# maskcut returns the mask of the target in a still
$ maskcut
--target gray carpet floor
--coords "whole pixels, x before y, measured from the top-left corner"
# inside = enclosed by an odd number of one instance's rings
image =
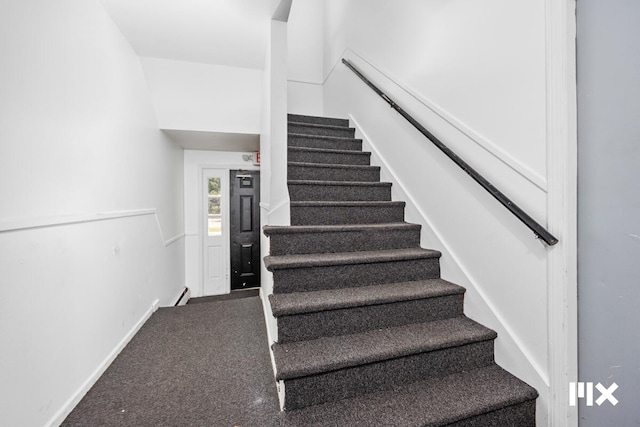
[[[181,426],[262,427],[279,426],[282,422],[270,358],[261,303],[257,296],[210,301],[173,308],[161,308],[151,317],[94,386],[62,424],[68,426]]]

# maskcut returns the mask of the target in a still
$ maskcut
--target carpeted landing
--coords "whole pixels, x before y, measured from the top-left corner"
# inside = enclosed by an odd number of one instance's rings
[[[64,422],[62,426],[146,426],[269,427],[282,425],[272,366],[270,360],[261,302],[257,296],[233,293],[236,298],[223,300],[211,299],[201,303],[172,308],[160,308],[146,323],[99,380]]]

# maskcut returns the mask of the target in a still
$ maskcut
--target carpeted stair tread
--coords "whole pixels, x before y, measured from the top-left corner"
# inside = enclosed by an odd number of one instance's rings
[[[381,329],[355,334],[325,337],[313,340],[274,344],[272,348],[276,362],[278,380],[288,380],[391,359],[453,347],[457,347],[474,342],[493,340],[497,334],[493,331],[463,316],[453,318]]]
[[[332,252],[349,252],[408,248],[420,246],[420,237],[421,225],[402,222],[394,223],[384,222],[379,224],[325,225],[270,226],[264,227],[264,234],[270,237],[270,251],[272,255],[301,254]]]
[[[354,150],[349,150],[327,149],[323,148],[305,147],[288,147],[288,149],[294,151],[317,152],[342,153],[340,154],[357,154],[367,156],[371,154],[367,152],[354,152]]]
[[[371,153],[353,150],[328,149],[324,148],[304,147],[295,147],[289,146],[288,149],[289,151],[298,152],[312,153],[333,154],[341,154],[352,155],[356,156],[369,157]]]
[[[369,224],[379,223],[400,222],[404,221],[404,215],[405,203],[386,200],[370,200],[362,201],[340,200],[308,201],[295,199],[290,202],[290,217],[292,225]]]
[[[378,231],[389,230],[412,229],[418,229],[422,228],[419,224],[415,224],[403,222],[397,223],[362,224],[342,225],[308,225],[286,226],[264,226],[263,231],[267,236],[279,234],[313,233],[333,233],[345,231],[357,231],[374,230]]]
[[[307,134],[293,133],[289,132],[288,135],[289,138],[306,138],[324,140],[330,141],[347,142],[355,141],[362,142],[362,139],[357,138],[345,137],[326,135],[317,135]]]
[[[311,180],[289,180],[287,185],[300,185],[323,186],[339,186],[362,187],[391,187],[392,184],[388,182],[377,182],[355,181],[333,181]]]
[[[268,297],[275,317],[340,309],[392,303],[396,302],[439,297],[464,293],[465,289],[459,286],[441,279],[426,279],[428,280],[357,287],[305,292],[296,292],[285,294],[273,294]]]
[[[329,125],[348,127],[349,125],[349,119],[326,117],[312,116],[296,114],[288,114],[288,121],[291,121],[300,123],[331,124]]]
[[[287,147],[288,159],[295,162],[302,162],[330,164],[369,165],[371,153],[367,152],[352,150],[328,149],[322,148],[296,147],[291,146]]]
[[[383,426],[406,427],[433,427],[456,426],[535,427],[535,401],[538,395],[534,389],[495,364],[465,372],[462,372],[442,377],[435,377],[391,389],[291,411],[285,413],[286,424],[291,426],[322,427],[344,426],[357,427]]]
[[[391,183],[386,182],[319,180],[289,180],[287,184],[291,201],[391,201]]]
[[[410,248],[408,249],[402,249],[375,251],[345,252],[337,253],[301,254],[270,256],[264,258],[265,267],[270,271],[285,269],[307,268],[311,267],[382,263],[387,262],[438,258],[442,255],[439,251],[420,248]]]
[[[339,130],[344,130],[355,131],[355,128],[347,126],[334,125],[330,124],[308,123],[291,120],[288,120],[288,125],[294,127],[306,127],[312,129],[316,129],[320,130],[324,129]],[[314,134],[309,134],[312,135]]]
[[[290,206],[297,207],[348,207],[352,208],[375,207],[385,207],[389,206],[404,207],[406,202],[390,201],[296,201],[291,203]]]
[[[325,163],[299,162],[288,162],[288,166],[292,166],[314,168],[340,169],[361,170],[369,170],[373,169],[375,170],[379,170],[380,166],[362,165],[335,164]],[[346,151],[345,149],[341,151]]]
[[[298,162],[288,161],[288,174],[289,178],[294,179],[326,180],[359,181],[366,181],[375,182],[380,180],[380,166],[361,165],[326,163]]]
[[[313,135],[292,133],[288,133],[288,146],[300,147],[319,148],[337,149],[358,151],[362,151],[362,139],[358,139],[350,137],[319,135]]]

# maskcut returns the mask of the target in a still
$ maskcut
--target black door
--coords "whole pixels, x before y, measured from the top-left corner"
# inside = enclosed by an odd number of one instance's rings
[[[231,290],[260,287],[260,210],[259,206],[260,194],[260,178],[259,171],[249,171],[231,170],[230,175],[230,225],[231,269]]]

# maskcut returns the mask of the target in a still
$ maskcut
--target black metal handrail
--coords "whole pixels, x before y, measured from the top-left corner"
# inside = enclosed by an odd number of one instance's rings
[[[419,123],[409,114],[369,80],[355,67],[347,60],[343,58],[342,62],[371,88],[375,92],[381,97],[394,109],[408,121],[446,155],[469,175],[521,221],[529,228],[533,231],[537,238],[541,239],[550,246],[555,245],[559,240],[537,222],[480,174]]]

